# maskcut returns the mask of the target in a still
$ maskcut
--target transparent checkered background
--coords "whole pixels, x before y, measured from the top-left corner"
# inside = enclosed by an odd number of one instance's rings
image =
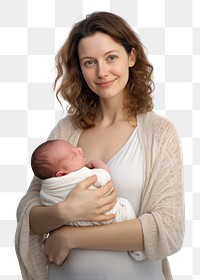
[[[61,0],[0,0],[0,175],[1,179],[0,198],[0,280],[21,280],[20,271],[14,249],[14,236],[16,225],[16,209],[19,201],[29,185],[32,175],[30,164],[30,157],[33,150],[37,145],[45,140],[56,123],[63,115],[61,108],[55,98],[52,86],[55,77],[54,66],[54,56],[66,38],[72,24],[87,14],[97,10],[114,12],[125,18],[140,36],[147,49],[148,56],[155,68],[155,80],[156,84],[155,97],[155,108],[158,113],[165,115],[174,122],[182,141],[184,165],[186,211],[186,233],[182,250],[169,258],[173,275],[175,280],[200,280],[200,274],[200,146],[200,84],[200,0],[75,0],[71,1]]]

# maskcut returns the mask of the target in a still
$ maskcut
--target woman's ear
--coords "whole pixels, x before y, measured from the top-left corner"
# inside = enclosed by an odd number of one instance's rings
[[[129,55],[129,67],[133,67],[135,65],[136,61],[136,55],[137,57],[135,48],[132,48],[132,49]]]

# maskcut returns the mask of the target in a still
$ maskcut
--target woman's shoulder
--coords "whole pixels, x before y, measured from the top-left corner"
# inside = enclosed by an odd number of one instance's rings
[[[176,131],[174,124],[168,119],[166,117],[159,114],[155,112],[151,111],[143,114],[138,115],[137,120],[138,118],[138,126],[145,131],[150,131],[154,133],[163,133],[170,130],[171,131]]]
[[[141,114],[138,115],[137,118],[139,121],[144,123],[145,124],[150,124],[155,125],[153,124],[164,123],[170,125],[171,123],[166,117],[157,113],[153,111],[149,111],[151,112],[148,112]]]
[[[63,139],[72,142],[73,144],[74,140],[74,137],[76,137],[76,135],[80,133],[80,129],[79,129],[75,126],[71,120],[70,116],[68,115],[66,115],[58,121],[58,122],[51,132],[49,139]],[[71,141],[70,140],[71,138]]]
[[[69,115],[67,113],[65,116],[59,119],[58,124],[59,125],[62,127],[66,127],[66,126],[70,127],[74,127],[75,128],[71,121],[71,119]]]
[[[151,142],[160,143],[160,145],[164,145],[164,143],[173,142],[175,146],[175,144],[180,145],[180,137],[176,128],[174,124],[168,119],[164,116],[158,114],[152,111],[144,114],[138,115],[138,130],[140,138],[143,143],[149,143]]]

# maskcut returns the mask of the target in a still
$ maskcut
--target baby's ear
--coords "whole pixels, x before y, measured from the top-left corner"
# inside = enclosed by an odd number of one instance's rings
[[[57,171],[55,175],[56,177],[60,177],[65,175],[68,174],[62,171]]]

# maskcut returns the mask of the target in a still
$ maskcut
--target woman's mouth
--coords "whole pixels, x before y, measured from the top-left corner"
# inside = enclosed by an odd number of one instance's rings
[[[101,82],[96,84],[98,85],[98,86],[102,88],[108,87],[113,84],[116,79],[113,79],[115,80]]]

